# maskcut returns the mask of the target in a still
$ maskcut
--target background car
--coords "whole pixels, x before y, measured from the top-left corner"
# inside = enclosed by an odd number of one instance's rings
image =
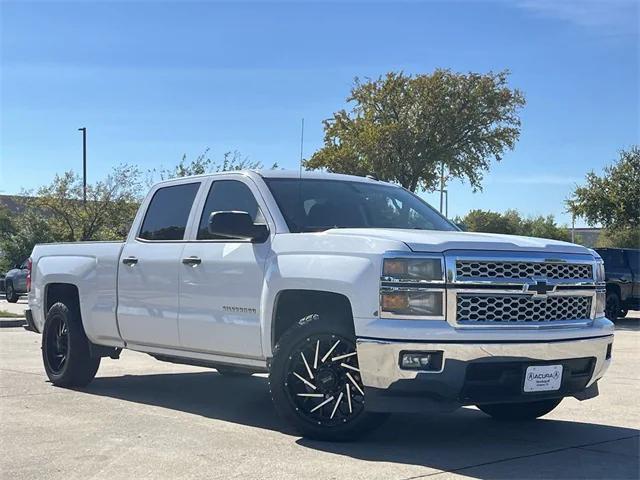
[[[606,316],[612,320],[626,316],[629,310],[640,310],[640,249],[601,248],[596,250],[604,260],[605,267],[606,293]]]
[[[21,295],[27,294],[28,259],[26,259],[21,264],[10,270],[6,273],[4,281],[5,285],[5,295],[8,302],[12,303],[16,303]]]
[[[4,274],[0,274],[0,292],[4,292],[5,290],[5,276]]]

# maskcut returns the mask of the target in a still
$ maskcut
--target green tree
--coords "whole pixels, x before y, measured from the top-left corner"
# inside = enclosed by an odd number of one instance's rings
[[[4,272],[9,269],[19,264],[30,255],[33,248],[37,243],[44,243],[57,241],[59,240],[54,233],[47,218],[35,209],[26,207],[23,212],[18,215],[14,215],[11,221],[13,229],[9,232],[5,231],[0,237],[0,272]]]
[[[86,203],[83,199],[83,188],[81,176],[71,171],[56,176],[51,184],[39,188],[28,204],[28,210],[35,210],[46,217],[53,233],[58,241],[111,240],[124,238],[137,209],[141,196],[140,170],[136,167],[128,165],[121,165],[114,168],[110,174],[103,180],[87,185]]]
[[[599,176],[593,170],[587,174],[585,185],[576,187],[572,196],[567,202],[569,210],[575,216],[584,218],[591,227],[600,223],[604,228],[604,234],[599,241],[600,246],[633,247],[637,249],[640,245],[640,147],[636,145],[627,150],[622,150],[617,161],[612,165],[605,167],[603,175]]]
[[[180,162],[172,168],[160,168],[159,170],[153,169],[148,171],[149,183],[153,184],[158,177],[161,180],[216,172],[246,170],[256,170],[263,169],[264,165],[259,161],[252,161],[247,157],[241,155],[239,151],[229,151],[224,153],[222,159],[218,160],[212,159],[209,155],[210,148],[209,147],[190,161],[185,153]],[[278,164],[275,163],[269,168],[274,169],[278,168]]]
[[[481,189],[484,172],[489,170],[491,159],[500,161],[506,149],[513,149],[520,133],[519,111],[525,104],[524,96],[519,90],[509,88],[507,84],[508,72],[480,74],[475,73],[461,74],[438,68],[433,73],[414,76],[391,72],[377,79],[361,82],[357,77],[347,101],[353,104],[351,111],[341,110],[333,114],[333,118],[324,121],[324,146],[303,163],[307,169],[323,168],[333,172],[361,175],[373,174],[382,180],[395,181],[411,191],[433,189],[440,179],[441,169],[446,167],[448,177],[469,181],[474,190]]]
[[[475,232],[496,233],[518,235],[569,241],[571,237],[569,230],[565,227],[557,225],[552,215],[542,216],[523,217],[515,210],[508,210],[503,213],[476,209],[470,211],[465,217],[454,220],[463,225],[466,230]]]

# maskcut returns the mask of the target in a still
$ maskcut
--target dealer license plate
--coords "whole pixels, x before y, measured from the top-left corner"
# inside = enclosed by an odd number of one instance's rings
[[[563,367],[562,365],[547,365],[543,366],[529,366],[526,370],[524,384],[524,392],[554,391],[559,390],[561,386]]]

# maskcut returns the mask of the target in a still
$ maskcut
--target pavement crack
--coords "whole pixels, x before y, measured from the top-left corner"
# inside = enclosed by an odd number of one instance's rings
[[[498,460],[476,464],[448,470],[404,478],[403,480],[415,480],[423,478],[431,477],[447,473],[454,473],[474,468],[496,464],[516,460],[533,457],[555,453],[573,449],[587,449],[590,447],[617,441],[630,439],[640,437],[640,434],[634,435],[585,444],[564,447],[546,451],[530,454],[511,457]]]

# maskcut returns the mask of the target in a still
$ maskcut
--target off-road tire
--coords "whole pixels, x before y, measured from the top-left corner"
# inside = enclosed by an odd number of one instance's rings
[[[57,302],[48,311],[42,335],[42,354],[45,370],[49,379],[54,385],[62,387],[83,387],[89,384],[95,376],[100,364],[100,357],[95,358],[90,355],[89,342],[85,334],[81,321],[79,309],[76,305],[69,307],[63,303]],[[64,322],[66,329],[66,337],[64,341],[59,341],[59,345],[66,342],[66,357],[63,363],[58,365],[54,362],[59,352],[56,348],[56,340],[62,337],[57,334],[60,330],[60,322]]]
[[[606,292],[606,301],[605,314],[608,319],[612,321],[616,320],[622,316],[622,309],[620,297],[616,291]]]
[[[500,404],[496,404],[476,405],[479,409],[493,418],[500,421],[522,421],[533,420],[549,413],[559,405],[562,399],[552,399],[548,400],[544,400],[528,402]]]
[[[335,441],[346,441],[354,439],[372,430],[378,426],[387,418],[387,414],[368,412],[361,404],[360,409],[356,411],[354,396],[354,413],[342,419],[341,424],[331,425],[322,425],[307,418],[296,405],[288,385],[292,377],[292,372],[288,371],[292,358],[300,353],[300,349],[319,336],[342,338],[344,344],[350,343],[348,348],[355,350],[355,336],[351,319],[346,319],[323,317],[316,315],[311,315],[300,320],[284,333],[275,347],[269,373],[269,386],[272,399],[278,414],[297,430],[303,436],[311,439]],[[353,388],[346,385],[341,385],[335,388]],[[349,403],[349,412],[351,412],[352,403]],[[318,402],[324,400],[320,398]]]

